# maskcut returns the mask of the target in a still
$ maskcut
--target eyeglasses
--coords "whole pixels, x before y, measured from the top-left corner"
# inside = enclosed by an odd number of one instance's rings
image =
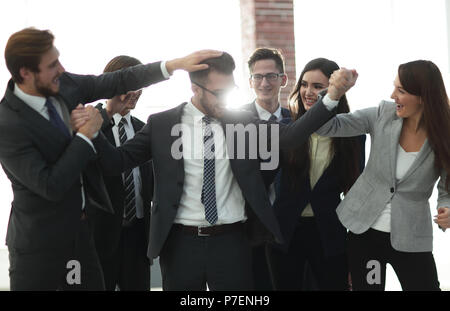
[[[215,96],[219,99],[223,99],[225,98],[227,94],[236,89],[237,89],[237,86],[235,84],[233,87],[221,90],[214,91],[210,90],[209,89],[194,81],[191,82],[196,85],[202,89],[210,93]]]
[[[260,74],[253,74],[250,76],[253,81],[256,82],[262,82],[262,81],[265,77],[267,81],[272,82],[276,81],[279,77],[282,77],[286,75],[283,73],[268,73],[264,75]]]

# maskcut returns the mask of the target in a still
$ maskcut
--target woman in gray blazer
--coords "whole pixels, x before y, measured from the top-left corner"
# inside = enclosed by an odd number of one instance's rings
[[[397,275],[404,290],[440,290],[435,263],[432,253],[433,232],[429,205],[428,201],[432,193],[436,180],[440,179],[438,185],[438,208],[450,208],[449,182],[450,166],[450,107],[442,76],[436,65],[429,61],[419,60],[400,65],[394,84],[395,88],[391,96],[395,102],[381,101],[380,106],[337,115],[316,132],[322,136],[343,137],[360,135],[368,132],[371,136],[371,151],[365,169],[336,210],[340,221],[348,230],[348,246],[349,266],[354,290],[383,290],[385,283],[385,271],[386,263],[390,263]],[[334,82],[331,76],[330,83]]]

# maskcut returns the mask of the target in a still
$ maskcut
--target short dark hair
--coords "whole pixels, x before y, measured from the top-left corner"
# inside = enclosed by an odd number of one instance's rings
[[[104,69],[103,73],[109,72],[113,72],[124,68],[131,67],[137,65],[142,64],[139,60],[133,57],[128,56],[124,55],[119,55],[110,60]]]
[[[235,68],[235,63],[233,58],[228,52],[224,52],[221,56],[204,60],[201,64],[208,64],[209,66],[207,69],[193,72],[189,72],[190,80],[196,82],[205,82],[210,72],[214,72],[213,71],[228,75],[232,74]]]
[[[281,73],[285,73],[285,68],[284,59],[281,53],[282,52],[277,49],[263,47],[265,48],[259,48],[254,51],[250,57],[248,61],[248,65],[250,72],[252,72],[252,68],[255,63],[260,60],[271,59],[275,61],[276,65],[276,66],[280,72]]]
[[[31,27],[17,32],[10,36],[5,48],[5,57],[6,65],[12,76],[13,81],[17,83],[22,83],[23,79],[20,74],[20,69],[24,67],[34,72],[39,73],[39,65],[42,55],[49,51],[53,47],[54,35],[48,30],[41,30]]]

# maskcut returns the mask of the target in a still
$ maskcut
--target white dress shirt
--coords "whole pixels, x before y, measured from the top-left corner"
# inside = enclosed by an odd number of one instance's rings
[[[254,104],[258,113],[259,119],[268,121],[272,114],[273,113],[271,113],[262,107],[255,101]],[[275,121],[280,122],[282,118],[281,111],[281,105],[279,105],[278,108],[273,114],[274,115],[275,115],[277,119],[277,120]]]
[[[182,138],[184,169],[185,173],[183,191],[176,217],[173,222],[191,226],[210,226],[205,217],[205,210],[204,206],[201,202],[201,192],[202,188],[204,171],[203,154],[203,130],[202,117],[205,115],[199,110],[189,101],[184,108],[181,120],[183,129]],[[245,201],[241,190],[232,172],[226,146],[225,135],[222,127],[218,121],[213,119],[211,126],[214,137],[215,153],[215,179],[216,201],[218,218],[216,225],[232,223],[243,221],[247,219],[245,212]]]
[[[142,183],[141,178],[140,171],[139,167],[136,167],[132,170],[135,189],[136,209],[136,218],[140,219],[144,217],[144,210],[143,199],[141,195]],[[112,131],[116,146],[119,147],[120,145],[120,138],[118,128],[119,123],[123,117],[119,114],[115,114],[113,117],[115,125],[112,127]],[[127,136],[127,140],[128,140],[134,137],[135,133],[134,129],[131,122],[131,116],[129,112],[128,114],[124,116],[127,122],[124,126],[125,131]],[[121,177],[124,179],[124,172]]]

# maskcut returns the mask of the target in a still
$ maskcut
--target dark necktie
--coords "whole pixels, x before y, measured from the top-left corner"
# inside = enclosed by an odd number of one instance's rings
[[[53,104],[51,102],[49,98],[47,98],[45,104],[47,108],[49,116],[49,120],[52,125],[57,128],[68,138],[72,137],[71,136],[69,131],[63,120],[61,118]]]
[[[133,171],[132,169],[129,169],[124,172],[123,183],[125,191],[124,210],[124,220],[129,223],[136,217],[136,206],[135,189]],[[127,135],[124,126],[127,122],[126,118],[122,118],[118,125],[118,130],[120,142],[120,145],[124,145],[127,140]]]
[[[273,114],[272,114],[269,119],[269,121],[276,121],[279,119]]]
[[[204,162],[203,183],[202,187],[201,200],[205,208],[205,218],[210,224],[214,225],[217,221],[218,217],[217,212],[216,202],[215,179],[215,155],[214,136],[211,127],[211,118],[207,116],[202,118],[203,122],[203,132],[204,148],[203,152]]]

